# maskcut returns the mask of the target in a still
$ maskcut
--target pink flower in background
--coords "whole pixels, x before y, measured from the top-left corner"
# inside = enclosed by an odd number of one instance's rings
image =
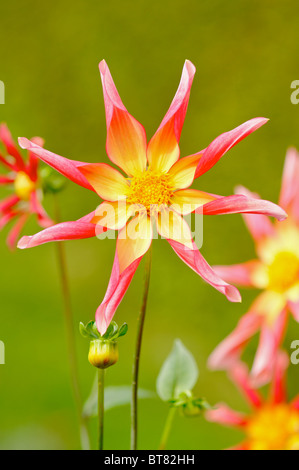
[[[247,367],[241,363],[236,364],[230,373],[231,379],[240,389],[245,396],[252,410],[249,414],[240,413],[233,410],[224,404],[216,405],[215,409],[209,411],[205,414],[208,420],[222,425],[239,429],[244,432],[246,437],[243,442],[231,449],[238,450],[299,450],[299,394],[294,400],[288,403],[285,382],[285,373],[289,363],[289,359],[285,353],[280,352],[276,359],[270,393],[267,399],[264,399],[257,389],[253,388],[250,383]]]
[[[14,220],[15,224],[8,236],[7,241],[9,247],[13,250],[20,235],[21,231],[31,214],[36,214],[39,225],[43,227],[48,227],[53,224],[44,210],[40,202],[41,196],[41,192],[38,185],[38,159],[32,152],[28,151],[28,162],[25,162],[12,138],[10,131],[5,124],[0,124],[0,143],[3,147],[4,153],[0,150],[0,162],[6,171],[5,174],[0,174],[0,185],[12,190],[10,195],[0,202],[0,230],[7,225],[10,221]],[[31,140],[40,146],[44,143],[39,137]]]
[[[121,100],[106,63],[102,61],[99,65],[103,87],[107,126],[107,136],[106,149],[109,158],[123,173],[104,163],[89,164],[66,159],[46,150],[24,138],[19,139],[20,146],[29,150],[69,179],[78,184],[97,193],[104,200],[98,210],[77,221],[59,224],[30,237],[23,237],[19,244],[19,248],[28,248],[52,241],[93,237],[106,230],[119,230],[114,263],[110,280],[105,297],[96,314],[97,325],[100,332],[104,333],[125,293],[142,258],[151,245],[154,222],[160,235],[167,239],[172,248],[182,260],[206,281],[232,301],[240,301],[240,295],[237,289],[223,281],[212,269],[202,256],[194,242],[189,227],[183,217],[186,213],[185,208],[189,205],[189,212],[197,212],[209,215],[238,213],[242,212],[264,214],[284,219],[286,215],[282,209],[272,203],[241,195],[223,197],[189,188],[195,179],[206,172],[229,150],[240,141],[267,122],[265,118],[256,118],[218,137],[204,150],[188,157],[180,158],[179,142],[188,104],[191,87],[196,69],[190,61],[185,62],[180,85],[170,107],[156,133],[148,143],[144,128],[126,109]],[[128,231],[134,232],[135,238],[127,236]],[[106,217],[112,207],[113,217]]]
[[[260,215],[244,215],[245,221],[255,242],[258,259],[241,264],[230,266],[221,266],[215,267],[216,273],[228,282],[232,282],[245,287],[255,287],[263,290],[251,306],[248,313],[242,317],[236,328],[216,349],[209,358],[209,366],[214,369],[228,369],[239,358],[247,344],[253,335],[260,331],[260,340],[252,370],[252,376],[258,385],[267,382],[272,375],[273,359],[283,339],[290,312],[297,322],[299,319],[299,156],[295,149],[290,149],[286,157],[279,203],[289,214],[288,219],[281,223],[273,225],[267,217]],[[241,191],[248,197],[253,195],[242,187]]]

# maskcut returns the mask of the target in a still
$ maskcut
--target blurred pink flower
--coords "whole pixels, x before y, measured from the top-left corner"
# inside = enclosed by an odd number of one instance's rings
[[[273,225],[267,217],[260,215],[244,215],[244,219],[255,242],[258,259],[241,264],[230,266],[218,266],[214,268],[219,276],[227,281],[242,286],[263,289],[250,308],[248,313],[242,317],[236,328],[215,350],[209,358],[209,366],[213,369],[226,369],[232,366],[242,353],[245,347],[253,335],[260,331],[260,340],[252,370],[252,376],[258,385],[267,382],[272,375],[273,359],[283,339],[290,312],[293,316],[299,322],[299,156],[295,149],[290,149],[287,153],[286,157],[279,203],[289,214],[288,219],[281,223]],[[243,188],[238,190],[247,196],[252,197],[251,193]]]
[[[186,214],[182,208],[186,204],[193,208],[188,212],[197,211],[208,215],[246,212],[267,214],[282,219],[286,216],[284,211],[272,203],[238,195],[227,197],[223,197],[188,188],[196,178],[208,171],[225,153],[244,138],[267,122],[265,118],[257,118],[247,122],[237,128],[218,137],[204,150],[193,155],[180,159],[179,141],[189,100],[190,91],[196,69],[191,62],[185,61],[180,85],[170,107],[157,131],[148,144],[144,128],[126,109],[121,100],[106,63],[102,61],[99,65],[103,87],[107,126],[107,136],[106,149],[110,160],[122,170],[126,176],[105,163],[90,164],[66,159],[50,152],[24,138],[19,139],[20,146],[27,149],[74,182],[97,193],[104,201],[99,207],[97,213],[92,213],[78,221],[59,224],[31,237],[23,237],[19,244],[19,248],[29,248],[51,241],[92,237],[106,230],[119,230],[114,263],[110,280],[105,297],[96,314],[97,325],[100,332],[104,333],[125,293],[142,258],[151,245],[153,231],[152,222],[156,224],[158,233],[165,238],[180,258],[206,281],[232,301],[240,301],[240,294],[236,288],[222,281],[214,272],[202,256],[194,243],[189,227],[182,216]],[[128,237],[126,232],[137,227],[134,239]],[[110,218],[98,214],[108,212],[112,207],[114,217]]]
[[[215,409],[209,410],[206,414],[206,418],[210,421],[226,426],[233,427],[242,430],[246,436],[244,441],[240,444],[232,448],[232,450],[299,450],[299,395],[292,401],[288,403],[285,382],[285,373],[289,363],[289,359],[285,353],[280,352],[275,363],[274,373],[271,385],[271,391],[267,399],[264,399],[258,390],[251,385],[247,367],[241,363],[235,364],[230,373],[231,379],[240,389],[245,396],[252,409],[250,414],[245,414],[234,411],[225,404],[216,405]]]
[[[32,152],[28,152],[29,155],[28,162],[25,162],[12,138],[10,131],[5,124],[0,124],[0,142],[3,146],[4,153],[0,152],[0,163],[7,170],[5,174],[0,174],[0,186],[7,186],[8,190],[12,187],[13,193],[6,198],[0,201],[0,230],[8,224],[12,220],[17,221],[7,237],[7,243],[10,249],[15,248],[16,243],[25,224],[31,214],[36,214],[39,225],[43,227],[48,227],[53,224],[40,203],[41,195],[38,178],[38,159]],[[39,138],[35,138],[31,140],[41,146],[44,142]]]

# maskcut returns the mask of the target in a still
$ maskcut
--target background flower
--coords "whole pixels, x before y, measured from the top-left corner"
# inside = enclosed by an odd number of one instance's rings
[[[38,160],[32,152],[28,151],[28,162],[24,160],[17,146],[14,142],[8,127],[4,124],[0,124],[0,144],[2,144],[2,149],[0,149],[0,163],[3,169],[4,173],[0,174],[0,185],[5,186],[11,194],[0,201],[0,229],[4,228],[13,219],[15,223],[7,238],[7,243],[10,249],[15,248],[17,241],[24,226],[31,214],[36,215],[39,225],[43,227],[50,227],[53,223],[46,213],[41,204],[42,192],[40,186],[38,171]],[[44,141],[40,138],[35,138],[31,140],[42,147]]]
[[[299,450],[299,395],[290,402],[288,402],[285,379],[285,375],[289,362],[288,356],[284,352],[280,352],[277,357],[274,370],[270,393],[267,399],[263,398],[259,391],[251,386],[247,368],[244,364],[239,363],[234,366],[230,374],[232,380],[243,393],[250,405],[252,409],[251,413],[246,415],[232,410],[224,404],[216,405],[215,409],[209,411],[205,414],[208,420],[224,425],[235,427],[242,430],[246,437],[242,443],[233,448],[237,450]]]
[[[290,149],[286,157],[279,203],[288,213],[288,219],[280,224],[273,225],[267,217],[252,215],[244,215],[245,221],[255,242],[258,259],[232,266],[219,266],[214,269],[224,280],[246,287],[254,287],[264,290],[254,301],[247,314],[242,317],[234,331],[216,349],[209,359],[210,368],[222,368],[231,367],[232,363],[239,358],[248,342],[255,333],[260,331],[260,340],[252,370],[252,375],[258,384],[266,383],[272,375],[273,359],[283,339],[290,312],[293,316],[299,322],[299,155],[295,149]],[[238,188],[243,194],[251,195],[251,193],[243,188]]]

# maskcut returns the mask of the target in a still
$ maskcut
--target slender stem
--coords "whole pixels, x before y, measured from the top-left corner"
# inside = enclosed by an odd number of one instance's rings
[[[176,413],[176,409],[175,407],[171,407],[169,410],[168,415],[166,420],[165,425],[160,443],[159,450],[165,450],[172,426],[174,418]]]
[[[73,393],[75,403],[77,412],[80,430],[80,436],[82,449],[86,450],[90,450],[90,444],[86,420],[82,414],[82,400],[80,390],[76,353],[76,349],[72,310],[71,303],[71,299],[68,279],[66,257],[64,247],[62,242],[56,242],[57,260],[60,273],[60,278],[63,298],[64,306],[64,312],[66,328],[67,343],[68,355],[70,370]],[[55,214],[56,222],[60,222],[60,216],[58,203],[56,194],[54,196]]]
[[[98,434],[99,432],[98,439],[98,448],[99,450],[103,450],[104,435],[104,384],[105,370],[103,369],[99,369],[98,372]]]
[[[142,340],[148,297],[150,279],[152,252],[151,246],[146,255],[145,264],[144,288],[142,304],[138,320],[137,330],[137,334],[135,352],[133,366],[132,396],[131,421],[131,450],[137,450],[137,442],[138,420],[138,389],[139,369],[141,349]]]

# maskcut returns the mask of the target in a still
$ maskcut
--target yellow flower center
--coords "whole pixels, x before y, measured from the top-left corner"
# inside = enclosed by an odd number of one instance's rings
[[[272,263],[268,268],[269,282],[269,287],[270,289],[281,293],[286,291],[299,281],[299,261],[298,257],[294,254],[290,252],[282,252],[277,254]]]
[[[35,184],[25,172],[21,171],[17,173],[14,183],[15,191],[18,197],[23,200],[27,200],[26,201],[30,199],[31,192],[35,189]]]
[[[130,204],[143,206],[149,213],[152,206],[169,205],[173,193],[169,181],[168,175],[159,172],[148,170],[130,179],[130,184],[127,201]]]
[[[267,406],[258,411],[257,415],[253,418],[247,426],[247,431],[249,446],[250,450],[295,450],[299,448],[299,412],[292,410],[286,403],[274,406]]]

